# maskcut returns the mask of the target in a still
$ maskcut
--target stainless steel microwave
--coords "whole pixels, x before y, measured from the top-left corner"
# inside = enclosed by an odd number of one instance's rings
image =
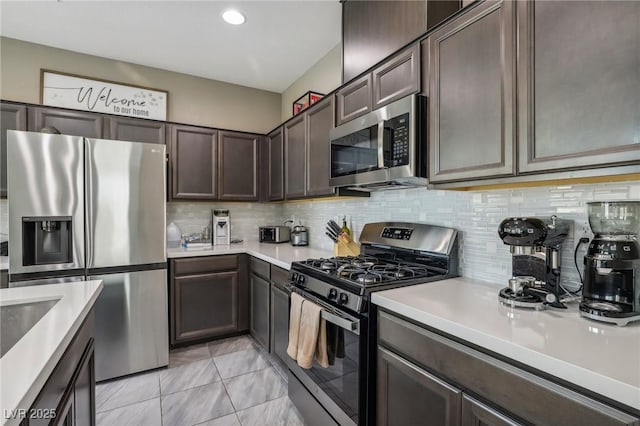
[[[332,129],[330,133],[330,155],[331,159],[330,172],[330,185],[358,190],[369,191],[380,189],[402,188],[408,186],[423,186],[427,184],[427,98],[419,95],[410,95]]]

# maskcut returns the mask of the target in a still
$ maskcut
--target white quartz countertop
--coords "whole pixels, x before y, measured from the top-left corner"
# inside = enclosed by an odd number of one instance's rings
[[[60,299],[0,360],[0,411],[3,425],[18,424],[21,419],[11,416],[12,410],[29,409],[94,304],[103,287],[102,280],[0,289],[0,306],[56,299]]]
[[[8,270],[9,268],[9,257],[7,256],[0,256],[0,270]]]
[[[174,258],[234,254],[246,253],[250,255],[266,261],[288,270],[291,266],[292,262],[311,258],[330,257],[334,255],[331,252],[307,247],[295,247],[287,243],[273,244],[250,241],[237,244],[213,246],[167,249],[167,258]]]
[[[585,319],[579,316],[577,303],[572,303],[566,311],[555,309],[539,311],[509,308],[498,302],[499,285],[492,285],[465,278],[455,278],[446,280],[373,293],[372,302],[393,312],[530,366],[636,409],[640,409],[640,323],[633,323],[625,327],[621,327]]]

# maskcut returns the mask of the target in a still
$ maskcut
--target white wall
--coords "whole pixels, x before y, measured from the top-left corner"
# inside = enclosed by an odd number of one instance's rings
[[[283,122],[292,117],[292,106],[293,102],[309,91],[320,92],[318,93],[327,94],[341,85],[342,49],[341,43],[339,43],[282,93],[282,114],[281,118]]]
[[[310,243],[312,247],[330,250],[333,244],[325,235],[325,224],[328,219],[347,215],[351,221],[357,237],[364,223],[393,220],[428,223],[456,228],[461,232],[460,261],[461,275],[505,285],[511,274],[511,258],[508,247],[504,246],[497,233],[498,224],[505,218],[515,216],[545,216],[556,215],[560,218],[572,220],[579,230],[587,223],[586,202],[593,201],[640,199],[640,181],[618,183],[573,185],[465,192],[417,189],[397,190],[373,193],[370,199],[345,199],[284,204],[283,216],[299,219],[310,228]],[[562,280],[569,287],[576,287],[579,281],[573,261],[574,235],[565,242],[562,253]],[[579,254],[579,266],[584,253],[583,249]]]

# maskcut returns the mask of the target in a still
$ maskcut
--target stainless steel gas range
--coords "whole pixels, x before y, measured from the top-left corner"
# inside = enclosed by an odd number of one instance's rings
[[[394,222],[366,223],[360,236],[361,255],[356,257],[337,257],[325,259],[312,259],[292,263],[289,279],[289,289],[322,306],[322,316],[326,322],[328,339],[335,339],[332,346],[336,349],[328,368],[323,368],[316,363],[309,369],[302,369],[290,359],[289,393],[290,398],[310,424],[368,425],[375,423],[375,357],[376,335],[375,306],[370,304],[371,292],[445,279],[457,276],[458,254],[457,231],[450,228],[416,223]]]

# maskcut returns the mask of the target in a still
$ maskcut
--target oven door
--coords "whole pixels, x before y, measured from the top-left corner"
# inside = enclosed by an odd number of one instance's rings
[[[328,340],[327,345],[335,349],[335,358],[328,368],[323,368],[315,360],[311,369],[302,369],[292,359],[288,359],[288,366],[304,386],[318,401],[329,414],[341,425],[355,425],[359,424],[360,413],[365,414],[366,391],[365,380],[366,347],[359,331],[366,333],[367,327],[366,318],[357,318],[344,312],[338,311],[314,297],[296,289],[297,292],[307,299],[323,306],[322,317],[326,322]]]

